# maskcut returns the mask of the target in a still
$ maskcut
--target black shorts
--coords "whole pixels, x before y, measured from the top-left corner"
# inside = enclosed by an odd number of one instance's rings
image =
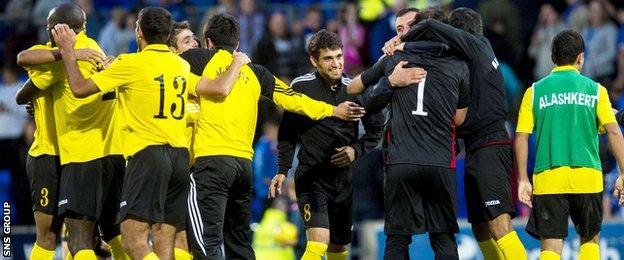
[[[533,206],[526,228],[527,233],[537,239],[565,239],[568,235],[568,217],[570,217],[579,236],[585,238],[591,238],[600,232],[602,220],[602,193],[580,194],[567,194],[533,195]]]
[[[488,145],[466,155],[465,175],[464,176],[465,193],[468,215],[468,222],[473,223],[481,223],[490,221],[503,214],[507,213],[513,218],[516,214],[512,199],[511,181],[512,163],[512,156],[510,144]]]
[[[128,160],[122,195],[122,201],[119,205],[120,209],[118,221],[122,221],[128,217],[151,223],[166,223],[178,227],[186,220],[186,209],[189,186],[189,169],[188,162],[189,154],[187,148],[176,148],[166,145],[150,146],[138,152]]]
[[[330,243],[334,244],[343,245],[350,244],[352,240],[353,216],[353,193],[351,173],[349,168],[321,167],[313,168],[299,165],[296,172],[295,179],[295,188],[298,207],[306,228],[326,228],[330,230]]]
[[[64,217],[86,219],[95,221],[100,219],[102,211],[105,207],[106,201],[110,192],[117,193],[120,191],[113,188],[118,187],[123,180],[124,170],[124,161],[117,156],[106,157],[82,163],[70,163],[62,166],[62,168],[58,215]],[[106,212],[114,209],[106,208]]]
[[[57,215],[58,203],[59,186],[61,174],[61,169],[59,156],[46,155],[42,155],[35,157],[28,155],[26,162],[26,171],[30,186],[33,211],[38,211],[46,214],[53,215]]]
[[[445,233],[455,233],[459,232],[456,216],[456,179],[455,170],[451,168],[405,164],[394,164],[388,166],[384,178],[384,195],[385,221],[384,232],[388,235],[408,235],[421,234],[426,232]]]

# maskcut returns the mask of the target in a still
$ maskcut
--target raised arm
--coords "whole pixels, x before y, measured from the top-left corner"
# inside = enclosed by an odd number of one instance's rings
[[[408,33],[407,33],[400,39],[404,42],[423,40],[433,40],[443,42],[448,44],[450,48],[456,51],[466,58],[471,58],[480,54],[479,46],[477,37],[465,31],[453,27],[453,26],[431,19],[428,19],[413,26]]]

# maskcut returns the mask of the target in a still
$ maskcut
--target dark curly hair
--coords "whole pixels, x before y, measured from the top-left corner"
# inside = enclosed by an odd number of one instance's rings
[[[326,49],[333,50],[342,49],[343,45],[338,35],[325,29],[323,29],[314,34],[314,35],[310,40],[308,44],[308,51],[310,55],[315,59],[319,59],[320,52],[322,49]]]

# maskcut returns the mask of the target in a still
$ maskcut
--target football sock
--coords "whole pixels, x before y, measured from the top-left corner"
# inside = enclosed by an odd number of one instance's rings
[[[41,247],[36,243],[35,243],[32,249],[30,256],[30,260],[52,260],[54,256],[55,251],[53,250],[48,250]]]
[[[344,250],[346,251],[338,252],[326,252],[327,256],[326,260],[346,260],[348,255],[348,250]]]
[[[191,260],[192,258],[191,254],[187,251],[183,249],[179,248],[175,248],[174,251],[175,259],[178,260]]]
[[[527,253],[516,232],[512,231],[496,241],[499,247],[506,259],[527,259]]]
[[[301,260],[321,260],[325,253],[328,247],[328,245],[320,242],[311,241],[307,241],[306,248]]]
[[[85,249],[78,251],[74,257],[74,260],[97,260],[97,258],[93,250],[91,249]]]
[[[495,242],[493,238],[488,239],[490,240],[483,241],[478,243],[484,258],[484,260],[505,260],[505,255],[504,257],[503,253],[496,242]]]
[[[114,260],[130,260],[130,258],[123,249],[121,239],[121,235],[119,235],[107,242],[110,247],[110,250]]]
[[[582,244],[579,249],[579,254],[578,259],[581,260],[599,260],[600,258],[600,249],[598,244],[590,242],[589,242]]]
[[[560,260],[560,255],[555,252],[551,251],[541,251],[539,260]]]

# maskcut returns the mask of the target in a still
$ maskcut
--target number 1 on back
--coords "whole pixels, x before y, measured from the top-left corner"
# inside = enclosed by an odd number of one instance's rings
[[[424,111],[424,107],[423,103],[424,97],[424,89],[426,78],[422,78],[424,79],[418,84],[417,97],[417,106],[416,110],[412,110],[412,115],[425,116],[429,115],[428,114],[428,113]]]

